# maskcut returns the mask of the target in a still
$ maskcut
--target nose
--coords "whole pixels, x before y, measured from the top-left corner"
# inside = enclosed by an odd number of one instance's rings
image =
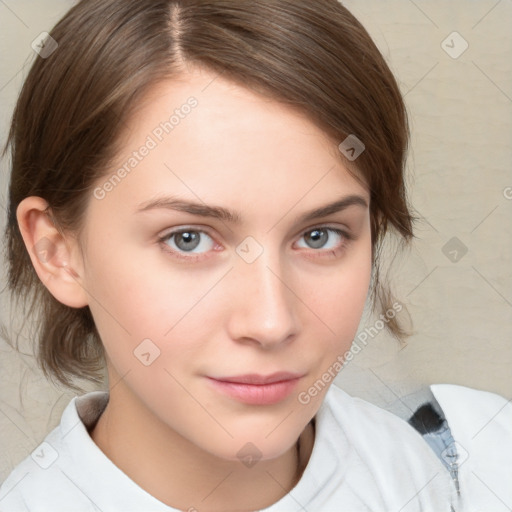
[[[264,251],[257,260],[249,263],[239,259],[230,277],[233,286],[229,308],[228,324],[229,334],[232,340],[244,343],[254,343],[268,349],[290,342],[296,335],[298,330],[297,307],[298,300],[293,291],[293,284],[279,262],[279,258],[271,256],[268,251]]]

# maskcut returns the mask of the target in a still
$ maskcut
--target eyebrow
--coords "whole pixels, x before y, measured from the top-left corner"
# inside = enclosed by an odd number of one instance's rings
[[[168,209],[187,213],[203,217],[215,218],[228,223],[235,224],[242,224],[242,217],[239,212],[230,210],[223,207],[188,201],[171,196],[157,198],[140,204],[136,210],[136,213],[144,212],[157,209]],[[352,206],[359,206],[364,208],[368,208],[368,203],[364,197],[357,195],[349,195],[326,205],[306,212],[299,217],[298,221],[302,223],[310,221],[342,211]]]

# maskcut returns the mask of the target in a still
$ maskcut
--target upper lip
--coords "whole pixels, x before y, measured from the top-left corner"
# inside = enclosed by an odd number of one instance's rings
[[[297,379],[303,376],[302,374],[287,372],[277,372],[269,375],[249,374],[236,376],[222,377],[210,377],[215,380],[223,382],[236,383],[252,385],[262,385]]]

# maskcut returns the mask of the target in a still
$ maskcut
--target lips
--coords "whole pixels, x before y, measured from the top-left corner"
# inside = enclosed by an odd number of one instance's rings
[[[269,405],[279,403],[288,397],[296,387],[303,375],[289,372],[278,372],[268,375],[250,374],[234,376],[218,377],[208,377],[209,382],[215,390],[233,399],[247,404],[258,405]]]
[[[301,377],[303,375],[287,372],[277,372],[266,376],[257,374],[250,374],[238,376],[228,377],[214,377],[214,379],[220,381],[224,382],[245,384],[254,385],[263,385],[275,383],[284,381],[293,380]]]

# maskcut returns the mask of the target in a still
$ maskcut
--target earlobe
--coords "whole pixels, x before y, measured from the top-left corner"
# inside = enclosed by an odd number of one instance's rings
[[[74,238],[65,236],[58,230],[47,211],[48,203],[40,197],[30,196],[19,203],[17,210],[17,219],[21,234],[35,270],[43,284],[58,301],[70,307],[78,308],[86,306],[89,302],[81,279],[82,261],[78,258],[79,251],[75,250],[77,242]]]

